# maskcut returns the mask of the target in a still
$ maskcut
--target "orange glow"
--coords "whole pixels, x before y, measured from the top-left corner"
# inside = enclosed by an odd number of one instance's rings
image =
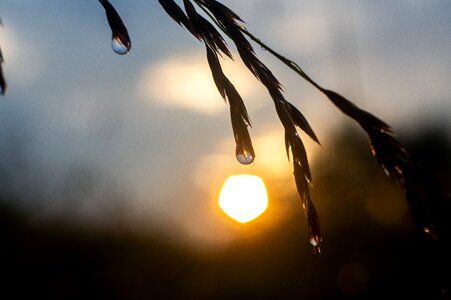
[[[202,55],[184,54],[186,55],[170,56],[156,63],[149,65],[144,71],[141,76],[139,87],[141,94],[150,101],[166,106],[184,109],[191,111],[207,114],[213,114],[222,112],[227,110],[228,106],[223,101],[215,85],[208,65]],[[221,61],[225,73],[233,76],[236,87],[240,92],[241,96],[246,99],[251,95],[255,94],[253,88],[255,79],[248,73],[246,68],[230,60]]]
[[[261,215],[268,208],[268,198],[266,189],[263,181],[259,176],[245,175],[239,175],[235,176],[232,176],[227,179],[222,188],[219,199],[219,205],[226,214],[235,220],[241,223],[246,223],[255,219]]]

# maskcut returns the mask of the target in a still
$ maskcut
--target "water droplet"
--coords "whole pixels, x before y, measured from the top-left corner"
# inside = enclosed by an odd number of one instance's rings
[[[398,166],[395,166],[396,171],[397,171],[400,176],[403,176],[404,174],[403,170]]]
[[[319,255],[321,254],[321,250],[320,246],[313,246],[313,251],[315,255]]]
[[[309,240],[312,246],[313,246],[314,254],[321,254],[321,247],[320,249],[321,238],[318,236],[311,236]]]
[[[424,233],[425,233],[431,237],[432,239],[436,240],[438,238],[437,233],[433,224],[432,224],[428,226],[425,226],[423,229]]]
[[[313,237],[311,237],[310,239],[310,243],[313,244],[311,245],[315,247],[319,245],[319,242],[317,238]]]
[[[386,175],[386,176],[391,177],[391,174],[388,168],[383,164],[381,164],[381,166],[383,170]]]
[[[254,161],[254,157],[250,152],[245,150],[245,149],[240,150],[238,147],[236,150],[236,157],[239,162],[244,165],[246,165],[250,164]]]
[[[131,45],[131,43],[130,42],[124,43],[123,42],[118,36],[113,36],[112,41],[112,48],[117,54],[122,55],[126,54],[130,51]]]

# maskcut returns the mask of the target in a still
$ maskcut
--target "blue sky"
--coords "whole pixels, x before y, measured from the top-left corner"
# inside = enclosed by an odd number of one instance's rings
[[[169,228],[176,238],[212,241],[219,238],[217,232],[232,232],[217,210],[216,199],[221,185],[227,177],[239,173],[249,173],[286,181],[295,188],[284,151],[283,134],[270,99],[258,82],[250,76],[237,57],[236,62],[224,64],[226,72],[242,94],[253,121],[252,135],[257,155],[255,163],[247,167],[239,166],[234,157],[234,143],[227,108],[214,88],[201,44],[170,19],[155,1],[111,1],[127,25],[132,41],[132,52],[125,56],[117,56],[110,48],[110,31],[102,7],[97,1],[21,0],[0,2],[0,15],[4,24],[0,29],[0,45],[5,58],[4,71],[10,89],[0,104],[0,137],[4,142],[0,149],[3,154],[0,166],[10,181],[1,188],[22,194],[21,205],[31,210],[38,221],[51,216],[62,216],[104,224],[123,222],[141,228]],[[325,86],[343,94],[362,107],[377,115],[398,130],[419,122],[427,124],[446,119],[451,112],[451,3],[447,1],[370,1],[231,0],[222,2],[237,12],[247,23],[248,29],[277,50],[296,61],[314,78]],[[284,85],[288,99],[304,112],[326,148],[328,137],[344,119],[327,100],[257,45],[257,53]],[[308,143],[309,155],[313,162],[317,152],[323,150]]]

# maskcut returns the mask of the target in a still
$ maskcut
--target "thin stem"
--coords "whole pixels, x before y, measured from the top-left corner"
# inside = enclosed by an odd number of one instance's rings
[[[258,38],[248,31],[245,26],[240,26],[240,31],[247,36],[256,43],[269,52],[285,64],[291,69],[322,92],[325,90],[306,74],[298,64],[280,54],[263,42]],[[206,8],[204,6],[200,1],[194,0],[194,1],[224,33],[230,38],[231,38],[229,34],[225,28],[220,24],[211,12]]]
[[[240,25],[240,29],[242,33],[246,35],[252,40],[270,53],[281,61],[291,69],[303,78],[314,86],[319,90],[323,92],[325,88],[323,88],[307,75],[298,64],[280,54],[263,42],[258,38],[248,31],[246,27]]]

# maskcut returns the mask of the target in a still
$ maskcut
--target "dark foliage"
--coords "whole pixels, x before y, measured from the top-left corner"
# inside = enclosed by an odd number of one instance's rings
[[[85,224],[74,225],[67,221],[37,221],[35,217],[16,208],[21,199],[17,196],[5,195],[0,183],[0,255],[4,258],[2,264],[2,299],[125,299],[129,300],[148,299],[388,299],[448,299],[445,288],[451,286],[449,248],[441,247],[435,242],[416,234],[400,189],[387,180],[365,153],[364,137],[354,130],[347,128],[341,132],[335,132],[335,139],[315,163],[316,184],[328,186],[327,190],[316,189],[312,191],[324,216],[323,228],[325,232],[324,253],[320,256],[313,255],[298,232],[306,233],[300,211],[296,209],[296,194],[286,198],[291,208],[281,222],[254,235],[239,239],[224,247],[206,248],[199,252],[171,238],[172,233],[156,235],[143,231],[132,231],[117,224],[108,229],[93,228]],[[420,149],[424,145],[421,132],[418,138],[406,144],[422,163],[426,157],[428,171],[451,170],[451,147],[442,147],[443,142],[428,146],[427,152]],[[391,215],[389,226],[373,216],[375,211],[384,217]],[[451,173],[441,178],[451,184]],[[377,208],[367,209],[372,202]],[[391,214],[391,209],[400,213]],[[402,209],[392,209],[400,205]]]

